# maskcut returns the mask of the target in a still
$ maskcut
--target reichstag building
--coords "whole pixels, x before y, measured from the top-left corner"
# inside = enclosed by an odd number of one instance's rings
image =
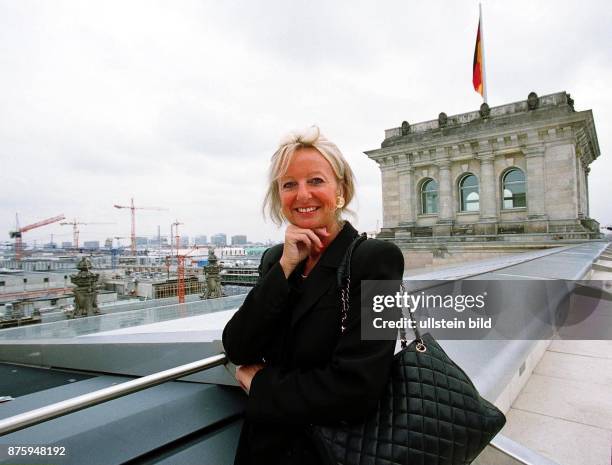
[[[599,237],[599,224],[589,217],[588,182],[589,166],[600,154],[592,111],[576,111],[570,94],[563,92],[539,97],[532,91],[525,100],[491,108],[485,102],[478,111],[451,116],[442,113],[434,120],[413,124],[404,121],[401,126],[387,130],[380,149],[364,152],[379,164],[382,176],[383,206],[383,226],[380,236],[404,245],[404,250],[412,244],[467,242],[536,243],[543,245],[550,242],[594,239]]]

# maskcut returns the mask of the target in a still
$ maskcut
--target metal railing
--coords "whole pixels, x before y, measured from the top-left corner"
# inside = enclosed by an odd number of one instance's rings
[[[204,370],[226,364],[228,360],[225,354],[220,354],[176,367],[92,392],[7,418],[0,421],[0,436],[7,434],[71,413],[108,401]],[[479,459],[484,459],[486,464],[498,463],[522,465],[558,465],[557,463],[500,434],[498,434],[475,463],[481,463]],[[502,455],[501,461],[494,457]]]
[[[504,465],[559,465],[559,463],[541,455],[529,448],[520,444],[501,434],[498,434],[476,460],[473,465],[491,465],[495,464]]]
[[[26,412],[4,419],[0,421],[0,435],[11,433],[52,419],[142,390],[207,369],[227,363],[227,359],[224,353],[176,367],[92,392]]]

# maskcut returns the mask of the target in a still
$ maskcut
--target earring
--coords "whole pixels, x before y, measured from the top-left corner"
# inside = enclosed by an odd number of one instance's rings
[[[345,203],[345,200],[343,196],[338,196],[336,200],[336,209],[340,209],[344,207]]]

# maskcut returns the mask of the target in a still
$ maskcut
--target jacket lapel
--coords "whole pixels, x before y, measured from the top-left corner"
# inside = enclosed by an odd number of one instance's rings
[[[351,243],[358,233],[352,225],[347,221],[338,235],[325,251],[303,285],[302,297],[297,304],[292,313],[291,320],[291,328],[305,315],[312,309],[319,300],[331,287],[337,288],[336,277],[338,267],[348,247]]]

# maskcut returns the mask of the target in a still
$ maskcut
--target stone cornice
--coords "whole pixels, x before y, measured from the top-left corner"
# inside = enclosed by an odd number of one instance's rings
[[[581,143],[585,152],[589,152],[591,161],[599,155],[596,137],[592,139],[594,134],[590,111],[571,114],[571,118],[565,118],[561,121],[543,122],[530,126],[525,125],[518,128],[505,128],[493,134],[473,134],[460,140],[455,138],[446,140],[444,145],[439,145],[443,140],[431,140],[426,144],[407,144],[392,146],[364,152],[371,158],[380,164],[380,159],[391,156],[409,160],[413,165],[434,163],[437,157],[432,156],[432,152],[436,151],[447,154],[452,161],[459,159],[463,160],[478,156],[482,152],[492,152],[497,156],[520,152],[527,146],[538,145],[554,146],[560,144],[577,143],[578,134],[584,136]]]
[[[449,151],[452,158],[480,152],[482,145],[488,146],[492,144],[495,151],[504,152],[518,150],[527,143],[534,142],[544,142],[549,144],[566,143],[572,143],[579,132],[583,132],[587,137],[594,160],[599,154],[599,148],[592,118],[592,111],[587,111],[570,113],[559,116],[555,119],[534,119],[515,125],[490,126],[467,131],[461,134],[432,136],[415,141],[399,139],[395,144],[378,149],[365,152],[370,158],[376,160],[380,157],[392,155],[409,154],[412,158],[419,153],[425,154],[433,150],[441,149]]]
[[[413,166],[407,165],[409,166],[400,166],[398,170],[398,174],[401,175],[409,174],[409,175],[414,173],[415,169],[415,167]]]
[[[491,152],[485,152],[487,153],[483,153],[479,154],[476,158],[481,161],[481,164],[493,163],[495,157],[495,153]]]
[[[587,127],[579,129],[576,133],[577,145],[585,158],[587,166],[593,161],[600,155],[599,151],[599,147],[596,135],[593,133],[591,133],[591,128]]]
[[[537,101],[535,108],[530,108],[528,100],[523,100],[490,108],[489,115],[484,119],[479,110],[446,117],[443,126],[440,125],[440,119],[411,124],[407,125],[408,131],[407,135],[414,134],[418,134],[447,129],[485,120],[494,120],[507,117],[514,117],[525,114],[549,112],[556,109],[561,109],[566,112],[573,112],[573,101],[566,92],[561,92],[538,97],[536,97]],[[402,126],[385,130],[385,138],[388,139],[402,135]]]
[[[546,150],[546,146],[544,145],[536,145],[532,146],[527,146],[522,148],[522,152],[523,152],[526,158],[531,158],[535,157],[544,156]]]

